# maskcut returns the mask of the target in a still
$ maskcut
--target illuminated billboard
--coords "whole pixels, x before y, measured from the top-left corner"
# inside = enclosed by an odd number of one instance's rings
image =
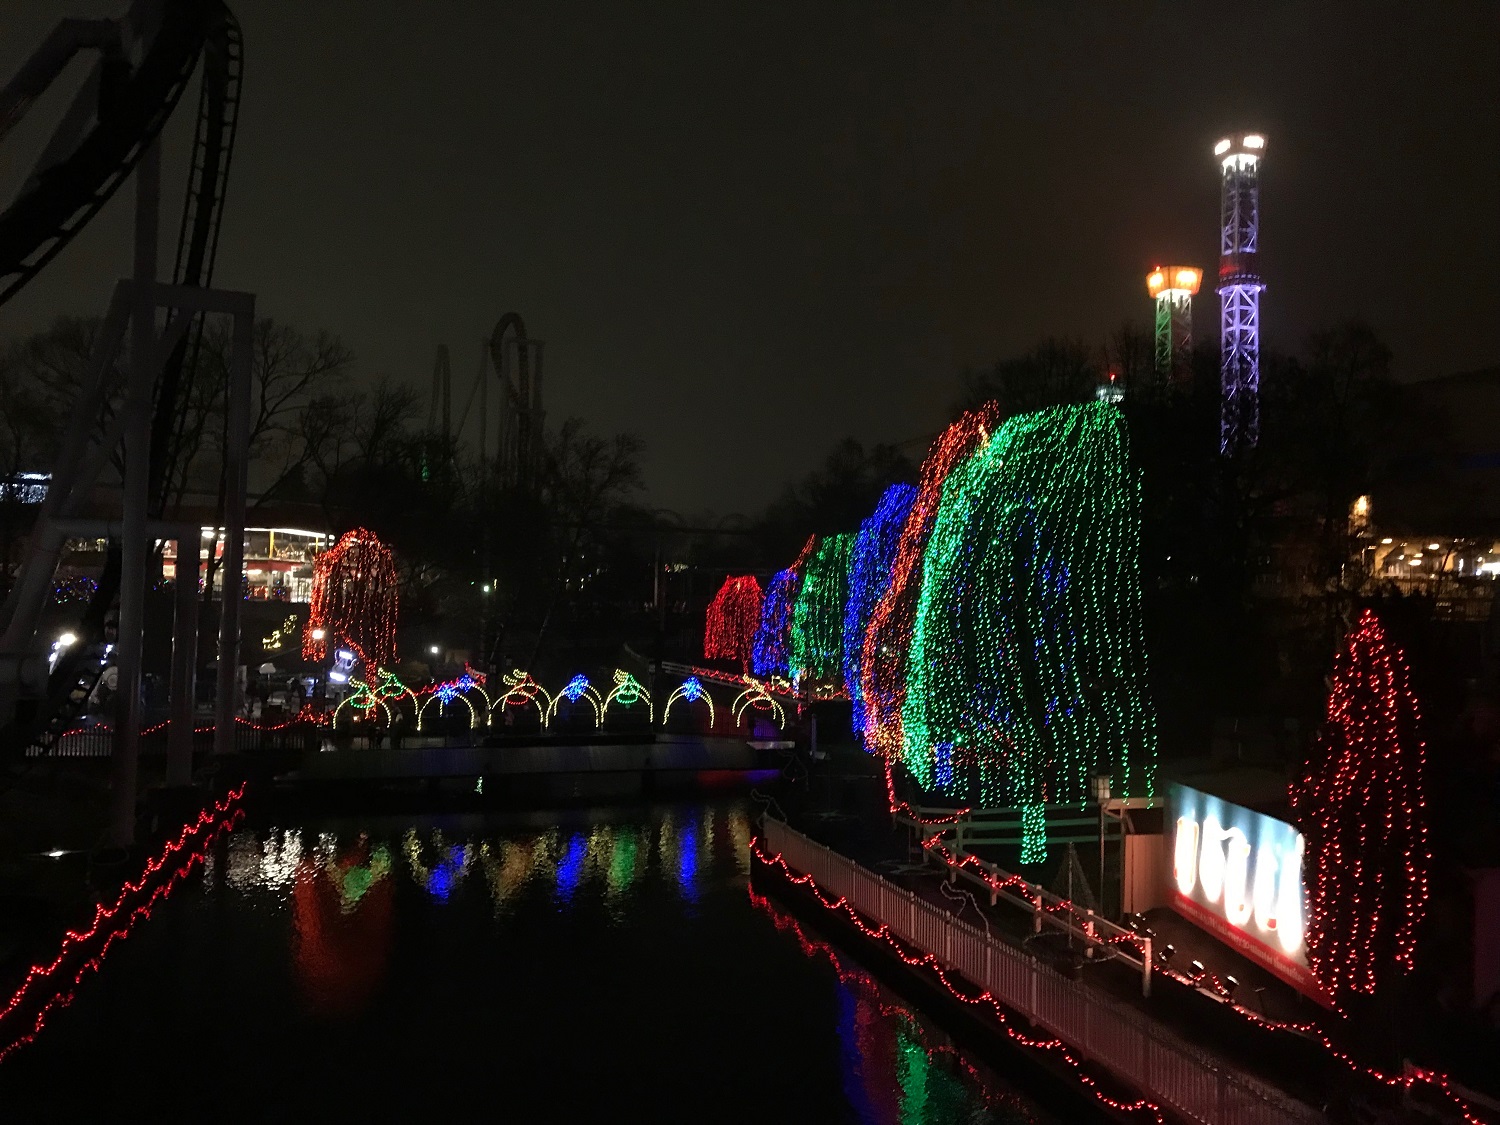
[[[1314,979],[1308,963],[1305,935],[1305,901],[1302,873],[1305,839],[1292,825],[1177,783],[1170,790],[1167,825],[1171,869],[1168,887],[1170,905],[1187,919],[1321,1003],[1331,1003]]]

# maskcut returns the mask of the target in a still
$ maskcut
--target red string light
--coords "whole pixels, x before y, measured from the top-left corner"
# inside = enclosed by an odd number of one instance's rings
[[[755,633],[760,620],[762,592],[758,582],[753,575],[728,576],[708,607],[705,626],[704,643],[704,658],[739,661],[745,671],[749,670]]]
[[[883,1001],[880,995],[881,987],[874,977],[847,964],[837,949],[807,933],[794,916],[780,909],[770,899],[757,895],[752,888],[747,888],[751,907],[766,914],[776,930],[792,936],[805,956],[811,960],[824,959],[830,964],[842,985],[863,995],[884,1018],[906,1018],[925,1053],[932,1059],[942,1054],[967,1072],[971,1080],[989,1102],[1002,1101],[1009,1112],[1032,1116],[1017,1095],[1006,1092],[997,1095],[991,1088],[991,1082],[952,1045],[931,1043],[915,1014],[906,1008]]]
[[[1307,845],[1304,879],[1308,894],[1307,954],[1315,976],[1336,1002],[1350,993],[1373,994],[1389,980],[1413,970],[1417,930],[1426,914],[1430,861],[1423,789],[1424,745],[1418,733],[1419,712],[1402,652],[1389,644],[1376,616],[1366,609],[1336,655],[1327,713],[1301,778],[1290,787],[1291,803]]]
[[[1152,971],[1190,988],[1210,987],[1229,1010],[1264,1031],[1293,1034],[1322,1048],[1326,1054],[1354,1074],[1390,1088],[1416,1089],[1426,1087],[1444,1097],[1469,1125],[1485,1125],[1491,1121],[1454,1090],[1451,1077],[1439,1071],[1416,1067],[1405,1073],[1390,1074],[1377,1067],[1367,1066],[1339,1047],[1318,1024],[1275,1020],[1233,1001],[1231,986],[1211,972],[1189,975],[1158,961]],[[811,875],[796,875],[781,855],[769,858],[760,850],[758,837],[750,842],[752,857],[767,866],[779,866],[790,882],[808,887],[823,907],[833,910],[842,909],[860,931],[869,937],[884,937],[908,965],[923,965],[925,959],[908,957],[884,925],[873,929],[859,919],[843,898],[832,900],[822,892]],[[1027,898],[1034,898],[1036,887],[1015,874],[1001,880],[978,866],[976,856],[957,857],[937,843],[937,835],[925,840],[922,846],[934,848],[940,858],[956,867],[974,865],[988,886],[997,891],[1018,887]],[[1088,918],[1087,909],[1065,899],[1043,907],[1049,913],[1069,913],[1078,923]],[[1137,935],[1121,935],[1111,939],[1110,944],[1133,945],[1138,956],[1144,956],[1144,938]],[[955,996],[975,1003],[984,996],[973,1000],[953,989],[940,969],[933,965],[939,977]]]
[[[752,857],[768,867],[779,867],[790,882],[808,887],[819,904],[831,911],[840,912],[866,937],[884,941],[898,958],[910,968],[929,970],[953,997],[968,1004],[988,1006],[1009,1038],[1025,1047],[1052,1052],[1072,1067],[1076,1077],[1098,1101],[1120,1112],[1141,1114],[1160,1124],[1164,1119],[1159,1106],[1144,1098],[1127,1101],[1109,1096],[1085,1068],[1085,1064],[1058,1038],[1036,1038],[1020,1030],[1015,1024],[1014,1018],[988,990],[973,996],[957,988],[953,982],[956,976],[943,968],[937,958],[930,954],[915,954],[883,924],[871,928],[843,898],[831,899],[824,894],[811,875],[797,875],[786,863],[783,856],[768,857],[760,848],[758,839],[752,839],[750,846]]]
[[[72,958],[83,953],[97,942],[98,947],[77,968],[69,985],[58,991],[39,1009],[29,1029],[0,1048],[0,1061],[36,1038],[53,1010],[70,1005],[84,976],[98,970],[114,941],[128,937],[138,920],[150,918],[153,905],[168,894],[206,857],[208,847],[216,837],[238,824],[245,814],[237,806],[247,786],[243,783],[183,827],[176,840],[166,845],[160,854],[148,861],[137,881],[124,883],[112,907],[96,906],[92,922],[85,931],[67,930],[56,957],[47,965],[34,965],[5,1006],[0,1009],[0,1026],[21,1009],[35,986],[50,980]],[[199,837],[196,848],[162,881],[156,883],[146,898],[126,911],[127,903],[146,889],[156,875],[195,837]],[[212,825],[212,831],[203,834],[202,829]]]
[[[309,614],[303,637],[303,657],[309,660],[323,660],[331,646],[351,648],[368,669],[394,664],[398,600],[396,570],[392,553],[373,533],[362,527],[346,532],[333,547],[319,555],[315,561]]]
[[[927,542],[942,499],[943,484],[950,470],[970,455],[992,433],[999,415],[999,405],[993,402],[965,414],[948,426],[934,443],[923,462],[916,495],[898,540],[890,580],[871,614],[865,634],[861,663],[861,690],[866,703],[865,739],[867,748],[887,756],[900,755],[902,748],[901,716],[905,698],[906,665],[922,579],[921,569]]]

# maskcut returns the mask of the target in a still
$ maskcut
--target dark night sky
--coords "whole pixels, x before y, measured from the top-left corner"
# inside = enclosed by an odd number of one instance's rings
[[[1403,379],[1496,364],[1500,301],[1500,8],[1488,1],[1250,4],[1237,27],[1222,4],[1139,3],[1118,19],[1102,4],[805,3],[397,3],[392,0],[240,0],[247,55],[245,96],[217,282],[258,293],[264,314],[340,334],[358,353],[362,374],[388,372],[426,388],[436,344],[451,345],[459,400],[478,364],[479,342],[502,313],[515,309],[547,347],[548,416],[582,415],[598,430],[632,429],[646,439],[649,502],[682,510],[754,511],[840,439],[908,440],[945,422],[959,372],[1060,333],[1100,344],[1124,320],[1150,321],[1143,275],[1156,259],[1216,266],[1218,183],[1211,147],[1221,133],[1253,127],[1269,136],[1262,223],[1266,344],[1294,350],[1314,327],[1362,315],[1391,343]],[[46,275],[0,312],[0,336],[27,332],[65,311],[97,313],[128,262],[130,195],[124,191]],[[7,77],[60,15],[117,14],[124,0],[1,0],[0,81]],[[8,196],[57,109],[46,101],[0,153],[0,186]],[[168,228],[174,238],[191,112],[181,112],[167,139]],[[1210,293],[1196,304],[1199,336],[1215,330],[1218,299]]]

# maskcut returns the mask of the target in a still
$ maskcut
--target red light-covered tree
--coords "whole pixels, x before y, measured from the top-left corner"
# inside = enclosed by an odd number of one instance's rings
[[[397,575],[392,553],[372,532],[360,527],[345,533],[334,546],[315,559],[310,611],[303,639],[303,656],[311,661],[325,659],[329,649],[346,646],[355,652],[373,680],[373,668],[386,667],[394,663],[398,600]]]
[[[1418,733],[1419,713],[1402,652],[1390,643],[1373,611],[1365,610],[1337,653],[1326,715],[1301,778],[1292,784],[1289,796],[1307,847],[1304,864],[1309,959],[1316,978],[1339,1004],[1352,993],[1372,994],[1413,968],[1417,933],[1426,912],[1430,859],[1424,797],[1424,745]]]
[[[762,595],[761,588],[753,575],[728,576],[708,607],[704,638],[704,654],[707,659],[738,660],[748,671],[756,630],[760,619]]]

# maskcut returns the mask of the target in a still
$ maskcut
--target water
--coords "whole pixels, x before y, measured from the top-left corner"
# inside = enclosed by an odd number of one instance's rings
[[[591,814],[241,826],[212,852],[203,875],[190,878],[110,951],[98,975],[86,977],[72,1006],[54,1012],[37,1040],[0,1065],[0,1120],[428,1121],[433,1120],[605,1121],[1029,1122],[1052,1120],[984,1066],[948,1045],[939,1031],[810,928],[747,888],[750,807],[732,800]]]

